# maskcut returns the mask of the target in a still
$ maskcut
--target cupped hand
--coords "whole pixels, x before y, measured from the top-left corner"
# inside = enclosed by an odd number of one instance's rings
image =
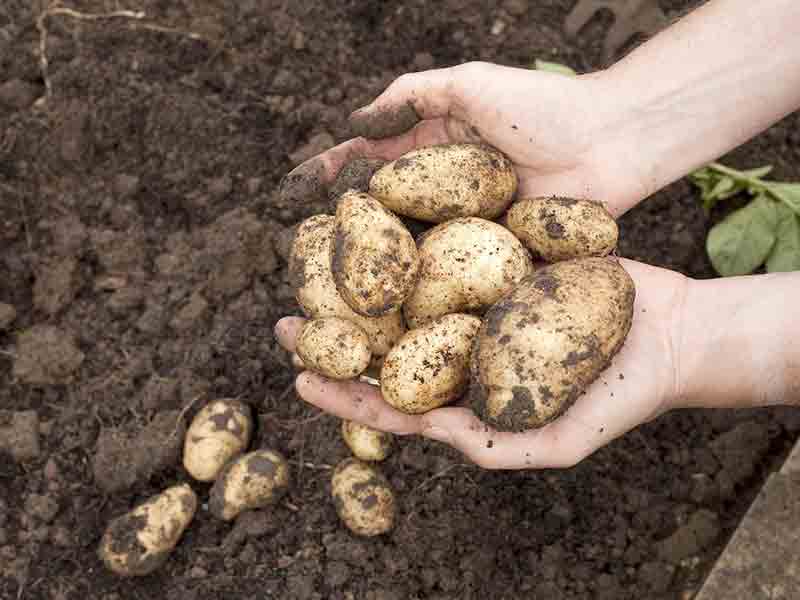
[[[542,428],[521,433],[498,432],[486,426],[469,408],[458,406],[443,407],[421,415],[408,415],[395,410],[382,399],[380,389],[367,383],[333,381],[306,371],[297,376],[296,386],[298,393],[305,401],[342,418],[401,435],[417,434],[452,445],[480,467],[495,469],[562,468],[576,464],[604,445],[674,406],[683,394],[678,357],[683,328],[682,309],[690,280],[674,272],[623,259],[621,263],[633,278],[637,290],[632,327],[623,347],[612,363],[565,414]],[[276,332],[278,340],[287,351],[294,351],[296,335],[304,319],[288,316],[277,323]]]

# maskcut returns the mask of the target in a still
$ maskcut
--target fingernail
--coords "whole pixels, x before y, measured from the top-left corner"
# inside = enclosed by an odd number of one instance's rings
[[[438,441],[443,443],[450,444],[452,439],[450,433],[446,430],[442,428],[438,427],[430,427],[420,432],[424,437]]]

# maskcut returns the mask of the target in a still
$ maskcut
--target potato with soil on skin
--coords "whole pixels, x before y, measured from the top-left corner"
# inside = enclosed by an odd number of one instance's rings
[[[369,347],[369,339],[363,329],[351,322],[337,317],[328,317],[306,321],[297,336],[296,351],[305,368],[332,379],[343,380],[355,378],[366,370],[370,365],[372,356]]]
[[[617,246],[619,232],[617,223],[602,203],[590,200],[559,197],[548,197],[526,198],[515,202],[509,209],[505,216],[504,225],[516,235],[533,254],[551,263],[569,259],[593,256],[605,256],[611,253]]]
[[[107,528],[101,540],[97,553],[107,568],[118,575],[127,576],[143,576],[151,573],[164,564],[194,516],[197,506],[197,496],[188,484],[181,484],[169,488],[139,505],[129,512],[113,520]]]
[[[410,330],[387,355],[381,371],[380,384],[384,400],[396,409],[409,414],[421,414],[452,402],[463,394],[469,382],[469,360],[471,347],[481,325],[481,320],[475,316],[463,314],[449,314],[435,320],[421,328]]]
[[[394,492],[390,484],[383,474],[374,466],[354,458],[348,458],[339,463],[333,471],[332,482],[332,495],[339,519],[355,534],[366,537],[372,537],[388,532],[393,528],[396,517],[396,504]]]
[[[368,194],[348,190],[342,197],[336,212],[330,259],[334,281],[341,296],[354,311],[363,316],[376,317],[399,311],[403,302],[411,292],[417,280],[419,269],[419,258],[415,241],[399,219]]]
[[[420,273],[418,282],[403,307],[407,326],[412,329],[421,326],[442,315],[454,313],[481,313],[510,291],[534,269],[529,254],[520,241],[508,230],[497,223],[474,217],[468,217],[441,224],[428,231],[419,241]]]
[[[365,461],[382,461],[386,459],[391,451],[393,443],[393,437],[391,433],[375,429],[352,421],[342,420],[341,433],[346,444],[356,458]]]
[[[622,266],[612,258],[590,257],[555,263],[539,270],[488,311],[474,345],[471,360],[472,381],[470,395],[474,410],[486,423],[501,431],[520,431],[541,427],[563,414],[610,363],[623,344],[631,327],[635,297],[635,283]]]
[[[336,288],[330,266],[330,250],[335,218],[329,215],[315,215],[303,221],[298,227],[292,246],[289,263],[289,276],[296,298],[304,313],[310,318],[337,317],[353,322],[364,330],[370,339],[370,348],[374,356],[384,356],[406,330],[400,311],[375,318],[360,315],[351,309],[341,296]]]
[[[424,147],[413,150],[377,170],[370,180],[369,194],[393,212],[427,222],[440,223],[459,217],[475,216],[491,220],[502,214],[510,204],[518,188],[518,179],[511,161],[496,149],[480,144],[456,143]]]
[[[250,442],[252,431],[252,413],[249,406],[236,399],[225,398],[213,401],[200,410],[192,421],[186,435],[183,454],[183,464],[191,476],[198,481],[213,481],[228,461],[246,449]]]
[[[234,520],[242,511],[265,507],[274,504],[287,492],[290,481],[289,467],[285,458],[277,451],[266,449],[261,449],[243,455],[229,462],[220,474],[211,489],[209,497],[209,510],[214,517],[227,521]]]

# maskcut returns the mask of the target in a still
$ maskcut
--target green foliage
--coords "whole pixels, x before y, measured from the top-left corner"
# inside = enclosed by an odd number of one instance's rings
[[[577,74],[574,70],[564,64],[536,59],[534,67],[535,69],[569,76],[576,76]]]
[[[749,170],[739,171],[717,163],[713,163],[690,174],[689,178],[700,190],[704,209],[707,215],[718,202],[743,193],[754,197],[746,206],[733,212],[711,229],[706,242],[706,248],[715,270],[722,276],[746,275],[765,265],[768,272],[800,270],[800,184],[768,181],[762,179],[773,170],[770,165]]]

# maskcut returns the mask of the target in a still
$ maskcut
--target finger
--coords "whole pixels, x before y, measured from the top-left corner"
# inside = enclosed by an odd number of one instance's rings
[[[310,372],[304,372],[297,377],[296,388],[301,398],[323,410],[346,420],[354,421],[381,430],[403,435],[420,432],[420,418],[397,411],[384,401],[378,388],[369,384],[350,381],[337,381],[325,378]]]
[[[296,348],[296,341],[299,334],[300,330],[306,321],[306,319],[299,317],[284,317],[277,322],[274,328],[275,335],[278,342],[283,348],[289,352],[295,352]]]

